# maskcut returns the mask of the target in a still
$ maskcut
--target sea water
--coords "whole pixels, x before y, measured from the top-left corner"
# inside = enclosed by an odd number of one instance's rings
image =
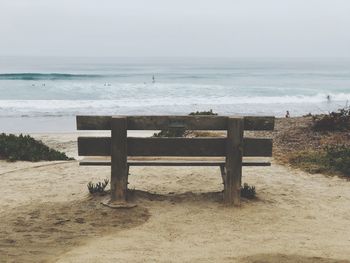
[[[350,98],[350,59],[268,59],[198,58],[78,58],[0,57],[0,132],[51,131],[74,131],[74,116],[79,114],[92,115],[114,114],[149,115],[187,114],[191,112],[211,109],[221,115],[267,115],[284,116],[288,109],[291,116],[299,116],[310,113],[326,113],[346,106]]]

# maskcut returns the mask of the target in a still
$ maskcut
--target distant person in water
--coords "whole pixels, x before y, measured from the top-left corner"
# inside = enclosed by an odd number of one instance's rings
[[[153,75],[152,79],[152,83],[155,83],[155,76]]]
[[[327,97],[327,102],[331,102],[331,97],[332,96],[328,95],[327,95],[326,99]]]
[[[287,109],[285,117],[288,118],[290,118],[290,114],[288,110]]]

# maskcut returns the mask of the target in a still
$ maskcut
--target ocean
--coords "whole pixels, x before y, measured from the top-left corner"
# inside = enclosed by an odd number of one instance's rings
[[[79,58],[0,57],[0,132],[48,132],[75,131],[74,116],[79,114],[92,115],[150,115],[187,114],[193,111],[207,110],[211,109],[221,115],[267,115],[284,116],[288,109],[291,116],[299,116],[310,113],[325,113],[346,106],[350,98],[350,59],[264,59],[194,58]]]

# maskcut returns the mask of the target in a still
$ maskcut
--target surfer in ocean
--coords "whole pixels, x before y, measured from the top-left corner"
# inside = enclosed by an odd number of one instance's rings
[[[152,83],[153,83],[157,82],[155,80],[155,76],[153,75],[152,79]]]

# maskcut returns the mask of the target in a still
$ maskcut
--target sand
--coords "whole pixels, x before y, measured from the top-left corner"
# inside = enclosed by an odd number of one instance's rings
[[[350,182],[340,178],[307,173],[274,163],[271,167],[244,167],[242,180],[257,187],[257,200],[244,200],[240,208],[226,207],[220,203],[222,184],[219,168],[133,167],[129,179],[133,202],[138,203],[134,209],[114,210],[103,206],[99,203],[105,196],[90,197],[85,186],[90,181],[98,181],[110,177],[110,167],[79,167],[78,161],[29,163],[25,162],[8,163],[0,161],[0,262],[309,262],[349,262],[350,256]],[[39,134],[33,135],[57,149],[64,150],[71,156],[76,156],[76,133],[66,134]]]

